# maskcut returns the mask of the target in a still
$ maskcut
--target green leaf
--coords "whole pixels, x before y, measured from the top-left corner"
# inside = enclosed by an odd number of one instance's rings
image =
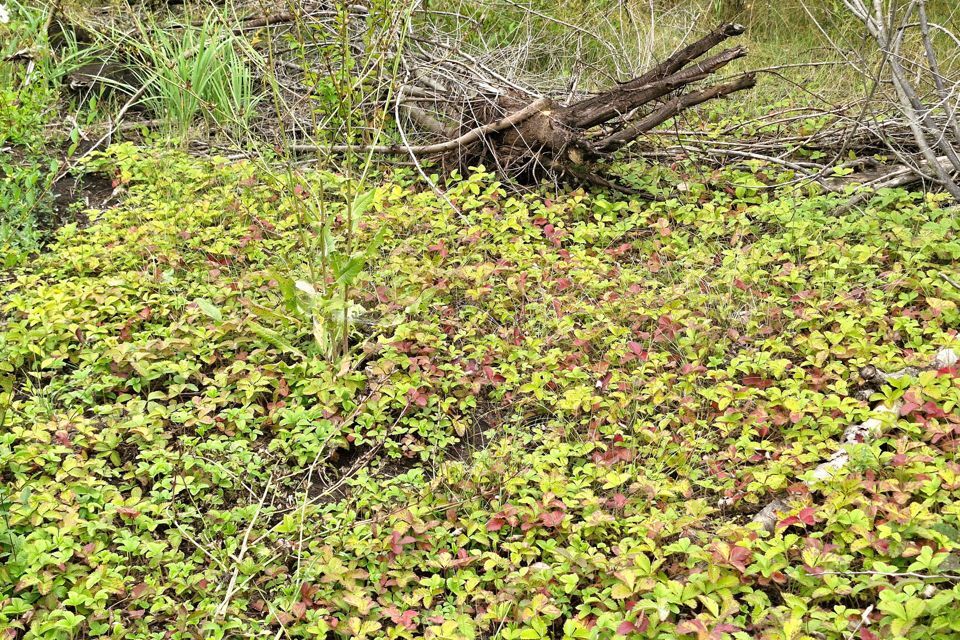
[[[266,320],[273,322],[278,322],[288,324],[292,322],[296,323],[299,320],[267,308],[260,305],[251,303],[249,306],[250,311],[260,318]]]
[[[297,311],[297,301],[296,288],[294,280],[272,270],[271,276],[277,283],[278,288],[283,296],[284,304],[288,311],[293,312]]]
[[[203,313],[214,320],[219,322],[222,321],[223,317],[220,309],[208,300],[202,298],[198,298],[193,301]]]
[[[337,277],[336,282],[336,286],[350,286],[362,270],[365,265],[366,260],[364,254],[355,254],[344,263],[339,264],[336,273]]]
[[[386,227],[381,227],[368,244],[365,253],[367,257],[371,257],[379,249],[383,242],[385,235]]]
[[[296,289],[306,294],[311,300],[318,296],[318,292],[313,285],[303,280],[296,280],[295,285]]]
[[[949,524],[942,521],[931,526],[930,529],[944,536],[954,543],[960,542],[960,530]]]
[[[319,233],[321,255],[329,257],[335,251],[337,243],[336,237],[334,236],[329,222],[321,227]]]
[[[354,225],[358,223],[359,219],[363,216],[372,204],[376,193],[376,189],[370,189],[356,195],[353,201],[351,209]]]
[[[304,354],[277,332],[267,328],[252,320],[248,320],[246,324],[254,334],[261,338],[269,344],[283,351],[291,353],[301,358],[305,358]]]

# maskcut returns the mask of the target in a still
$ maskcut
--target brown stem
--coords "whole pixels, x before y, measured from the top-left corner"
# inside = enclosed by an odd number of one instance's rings
[[[732,61],[746,55],[747,49],[741,46],[726,50],[695,65],[681,70],[669,76],[651,83],[634,87],[622,86],[601,94],[596,98],[604,98],[600,104],[591,104],[586,110],[577,104],[563,110],[560,114],[561,119],[581,129],[586,129],[601,124],[670,93],[693,82],[703,79]]]
[[[694,60],[700,57],[726,39],[742,34],[746,30],[742,25],[734,24],[724,24],[719,27],[703,38],[681,49],[644,74],[621,85],[620,88],[628,91],[637,89],[675,73]],[[601,94],[574,104],[568,108],[585,112],[598,108],[606,102],[606,98]]]
[[[757,78],[752,74],[747,74],[730,83],[712,86],[696,92],[681,95],[672,99],[656,110],[632,125],[599,141],[594,146],[596,150],[602,153],[608,153],[618,150],[645,132],[650,130],[688,108],[716,98],[722,97],[754,86]]]

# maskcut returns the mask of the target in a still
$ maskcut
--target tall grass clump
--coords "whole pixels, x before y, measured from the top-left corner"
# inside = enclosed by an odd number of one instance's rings
[[[238,138],[247,131],[258,101],[251,66],[255,64],[256,54],[244,39],[223,26],[222,22],[210,16],[198,26],[188,25],[175,29],[143,24],[138,25],[139,38],[129,40],[139,55],[138,64],[134,64],[132,70],[138,84],[145,92],[143,103],[163,124],[171,136],[184,139],[191,128],[201,121],[209,127]]]

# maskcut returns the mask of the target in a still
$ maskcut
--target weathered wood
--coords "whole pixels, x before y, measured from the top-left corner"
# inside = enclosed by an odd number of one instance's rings
[[[621,84],[618,88],[627,91],[636,90],[674,74],[693,61],[699,58],[728,38],[740,35],[746,30],[744,26],[736,24],[724,24],[702,38],[681,49],[653,68],[636,78]],[[570,110],[579,113],[587,113],[604,105],[607,101],[605,94],[601,94],[571,105]]]
[[[674,98],[633,125],[603,139],[594,146],[599,153],[607,153],[615,151],[684,110],[712,99],[723,97],[731,93],[753,87],[756,81],[755,76],[751,74],[747,74],[730,83],[714,86],[695,92],[681,95]]]
[[[567,108],[559,115],[564,121],[583,129],[588,129],[629,113],[633,110],[649,103],[690,84],[704,79],[714,72],[736,59],[746,55],[746,47],[736,47],[722,52],[698,64],[681,70],[671,75],[643,85],[627,87],[622,86],[597,96],[598,102],[591,101],[587,107],[576,105]]]

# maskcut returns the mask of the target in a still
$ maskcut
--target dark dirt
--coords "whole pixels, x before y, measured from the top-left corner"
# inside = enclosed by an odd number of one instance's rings
[[[111,178],[105,174],[93,173],[88,173],[78,176],[67,176],[55,183],[52,188],[53,198],[53,215],[46,225],[50,228],[55,228],[74,222],[81,226],[85,226],[87,220],[82,211],[86,209],[93,209],[102,207],[110,201],[114,194],[114,190]]]

